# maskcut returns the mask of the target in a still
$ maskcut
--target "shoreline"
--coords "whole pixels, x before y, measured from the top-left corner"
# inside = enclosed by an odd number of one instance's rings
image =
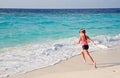
[[[67,60],[63,61],[62,61],[59,63],[52,66],[47,67],[38,69],[31,71],[21,74],[19,73],[9,77],[10,78],[36,78],[34,77],[42,78],[40,77],[45,78],[43,77],[47,78],[47,74],[48,75],[50,75],[51,76],[52,73],[52,76],[62,74],[63,75],[65,74],[63,73],[68,73],[68,77],[70,73],[70,76],[73,72],[75,75],[75,72],[83,72],[87,71],[85,72],[92,71],[92,72],[99,71],[106,71],[110,69],[114,69],[115,67],[119,68],[120,66],[120,61],[116,59],[119,59],[120,52],[119,54],[120,48],[119,50],[120,46],[117,47],[112,48],[104,50],[103,50],[96,52],[97,51],[93,52],[90,53],[92,57],[93,57],[97,64],[97,67],[99,68],[95,69],[94,68],[88,58],[86,59],[87,61],[88,62],[84,63],[82,58],[81,55],[78,55],[71,58]],[[120,71],[119,69],[116,71]],[[52,77],[50,77],[48,76],[50,78]],[[64,78],[64,76],[62,77]],[[52,78],[54,78],[53,76]],[[111,78],[113,78],[112,76]],[[56,74],[57,73],[59,74]]]

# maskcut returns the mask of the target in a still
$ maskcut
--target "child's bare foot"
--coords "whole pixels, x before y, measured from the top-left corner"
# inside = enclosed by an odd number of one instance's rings
[[[96,63],[94,61],[93,65],[95,69],[97,68]]]
[[[84,60],[84,63],[86,63],[86,60]]]

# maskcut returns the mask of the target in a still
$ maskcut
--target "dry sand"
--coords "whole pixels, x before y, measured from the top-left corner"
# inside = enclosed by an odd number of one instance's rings
[[[92,52],[90,53],[92,57],[93,57],[97,64],[97,69],[94,68],[91,62],[87,57],[86,55],[87,61],[86,63],[84,63],[81,55],[79,55],[65,61],[63,61],[53,66],[45,67],[47,68],[37,69],[23,74],[19,74],[19,73],[15,75],[8,77],[11,78],[120,78],[120,46],[110,49],[98,51]]]

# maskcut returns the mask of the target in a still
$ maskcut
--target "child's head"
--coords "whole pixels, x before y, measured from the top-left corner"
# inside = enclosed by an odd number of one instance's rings
[[[78,32],[81,33],[85,34],[86,33],[85,29],[82,29]]]

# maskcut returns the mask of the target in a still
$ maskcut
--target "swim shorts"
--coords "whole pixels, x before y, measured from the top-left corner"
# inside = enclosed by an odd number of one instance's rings
[[[81,47],[85,50],[88,50],[89,48],[89,46],[88,45],[84,45]]]

